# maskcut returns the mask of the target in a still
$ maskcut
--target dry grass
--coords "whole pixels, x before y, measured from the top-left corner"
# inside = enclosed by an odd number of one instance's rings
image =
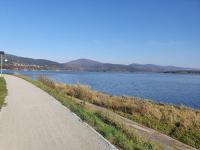
[[[179,140],[185,143],[200,149],[200,111],[184,107],[177,107],[172,105],[162,104],[157,103],[139,98],[132,97],[118,96],[113,96],[101,93],[94,91],[88,86],[78,84],[78,85],[55,84],[53,81],[45,77],[39,77],[40,81],[47,86],[55,88],[58,92],[66,94],[83,100],[94,104],[100,106],[110,109],[118,113],[123,116],[143,124],[154,129],[158,130]]]
[[[39,76],[38,79],[40,82],[45,83],[45,85],[49,87],[53,88],[57,87],[55,85],[55,82],[52,80],[44,76]]]
[[[200,111],[195,110],[186,108],[184,107],[177,107],[172,105],[153,103],[155,102],[148,101],[138,98],[131,97],[117,96],[112,96],[101,93],[94,91],[93,92],[89,86],[88,86],[77,84],[79,85],[73,85],[57,84],[56,87],[59,91],[65,93],[69,95],[89,102],[97,105],[111,109],[117,111],[119,111],[130,114],[134,114],[136,113],[142,115],[142,116],[153,117],[159,120],[166,120],[171,123],[175,123],[180,122],[185,127],[191,126],[195,126],[196,128],[200,129]]]

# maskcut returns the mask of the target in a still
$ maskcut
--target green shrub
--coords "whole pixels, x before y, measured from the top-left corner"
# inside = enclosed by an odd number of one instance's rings
[[[7,95],[6,83],[4,78],[2,77],[0,77],[0,110],[1,108],[5,103],[4,103],[6,95]]]

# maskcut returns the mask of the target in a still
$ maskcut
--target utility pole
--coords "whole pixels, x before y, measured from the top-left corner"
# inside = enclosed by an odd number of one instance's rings
[[[1,61],[1,78],[2,76],[2,71],[3,67],[2,69],[3,65],[3,56],[5,55],[4,51],[0,51]]]

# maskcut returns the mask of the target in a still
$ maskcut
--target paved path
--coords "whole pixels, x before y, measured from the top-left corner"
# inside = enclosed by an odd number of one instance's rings
[[[85,123],[81,122],[79,118],[62,105],[56,100],[43,91],[28,82],[16,77],[8,75],[5,75],[8,91],[8,95],[6,99],[7,106],[3,108],[0,114],[0,150],[98,150],[115,149],[111,145],[92,129],[87,125]]]

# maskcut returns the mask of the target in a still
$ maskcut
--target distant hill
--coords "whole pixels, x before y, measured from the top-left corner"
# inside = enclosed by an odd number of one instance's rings
[[[155,72],[165,72],[170,71],[185,70],[189,70],[191,69],[187,68],[172,66],[164,66],[149,64],[133,64],[135,63],[129,65],[134,68],[136,70],[140,71]]]
[[[58,68],[59,69],[63,68],[63,64],[61,64],[57,62],[52,61],[43,59],[35,59],[23,57],[13,55],[7,54],[6,55],[7,60],[8,58],[8,63],[11,64],[19,64],[30,65],[34,65],[45,66],[49,68],[54,69]]]
[[[115,64],[107,63],[103,63],[87,59],[77,59],[79,60],[71,61],[69,62],[64,64],[64,68],[67,70],[76,71],[95,71],[100,72],[117,71],[122,71],[120,72],[129,71],[134,71],[131,67],[127,65]]]
[[[162,66],[150,64],[135,64],[135,63],[128,65],[119,64],[105,63],[100,62],[88,59],[80,59],[72,61],[65,63],[60,63],[53,61],[42,59],[36,59],[23,57],[7,54],[6,53],[7,60],[8,58],[8,64],[6,65],[21,66],[41,66],[42,69],[60,70],[75,71],[83,71],[102,72],[151,72],[162,72],[166,73],[175,72],[181,72],[186,71],[190,72],[195,69],[186,68],[171,66]],[[13,67],[14,69],[17,67]]]
[[[171,71],[188,70],[192,70],[188,68],[187,68],[172,66],[162,66],[150,64],[136,64],[134,63],[129,65],[115,64],[107,63],[103,63],[87,59],[78,59],[64,64],[64,68],[67,70],[78,71],[103,71],[105,72],[110,71],[133,72],[137,71],[144,72],[166,72]]]
[[[64,68],[67,70],[82,71],[87,71],[92,70],[98,67],[99,66],[101,66],[101,63],[99,62],[87,59],[80,59],[72,61],[71,61],[64,64]]]

